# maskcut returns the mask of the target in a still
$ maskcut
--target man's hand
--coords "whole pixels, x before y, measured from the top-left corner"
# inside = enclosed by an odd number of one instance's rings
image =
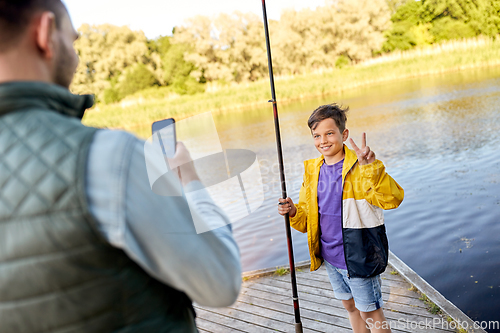
[[[295,216],[297,211],[295,206],[291,198],[287,197],[286,199],[279,198],[278,211],[279,214],[284,216],[288,213],[290,218]]]
[[[183,143],[179,141],[176,146],[176,151],[172,159],[166,159],[169,166],[174,172],[177,167],[177,173],[183,185],[185,185],[194,180],[200,180],[197,174],[195,169],[194,164],[188,150]]]
[[[375,161],[376,157],[374,152],[370,150],[369,146],[366,146],[366,134],[364,131],[362,135],[361,148],[358,148],[358,147],[350,137],[349,141],[356,154],[358,158],[358,161],[360,165],[364,165],[372,163]]]

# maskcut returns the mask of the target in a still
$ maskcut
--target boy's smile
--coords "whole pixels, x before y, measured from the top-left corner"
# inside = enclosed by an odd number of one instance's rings
[[[345,129],[342,134],[332,118],[327,118],[318,123],[315,129],[311,131],[314,141],[314,143],[317,149],[325,158],[325,163],[330,165],[340,161],[344,156],[343,143],[348,137],[348,129]]]

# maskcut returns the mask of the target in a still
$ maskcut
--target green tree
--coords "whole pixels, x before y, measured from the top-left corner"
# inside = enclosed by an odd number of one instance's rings
[[[80,34],[80,38],[75,42],[75,48],[79,55],[80,61],[71,87],[74,92],[79,93],[95,93],[100,99],[105,89],[109,88],[113,79],[117,79],[126,68],[135,64],[147,62],[148,49],[146,43],[146,38],[142,31],[133,31],[127,27],[119,27],[107,24],[95,26],[84,24],[78,30]]]
[[[390,15],[387,3],[383,0],[368,1],[364,0],[340,0],[336,1],[328,1],[326,6],[319,7],[315,10],[288,11],[283,13],[274,39],[278,48],[276,55],[281,67],[282,73],[299,73],[321,68],[341,67],[371,57],[373,52],[379,49],[383,41],[383,32],[388,26]]]
[[[104,91],[104,103],[110,103],[118,101],[129,95],[131,95],[136,92],[159,84],[154,75],[147,67],[145,64],[138,63],[125,69],[125,71],[119,76],[118,80],[114,80],[111,82],[111,86]]]
[[[147,40],[146,44],[148,49],[148,52],[145,58],[145,62],[152,73],[154,73],[156,79],[160,85],[165,85],[166,83],[164,80],[164,72],[163,59],[164,55],[168,52],[171,46],[170,39],[172,38],[169,36],[162,36],[151,40]]]
[[[277,31],[272,37],[277,47],[276,56],[279,70],[282,74],[299,73],[322,68],[341,67],[371,57],[373,53],[379,49],[384,40],[383,31],[388,27],[390,15],[386,0],[376,0],[372,1],[362,0],[330,0],[325,7],[319,7],[315,10],[305,9],[300,11],[290,10],[283,13],[281,18],[277,25]]]
[[[183,77],[187,77],[196,68],[193,64],[184,60],[184,54],[188,51],[189,47],[184,44],[173,44],[170,48],[166,54],[164,55],[162,60],[164,69],[164,79],[167,85],[172,85],[176,81]]]
[[[356,62],[370,57],[374,51],[379,50],[384,39],[382,32],[389,26],[390,13],[385,0],[337,0],[315,10],[305,9],[300,11],[288,10],[282,14],[280,21],[269,21],[272,41],[275,74],[290,74],[301,73],[322,68],[333,68],[340,55],[347,58],[347,63]],[[213,18],[199,16],[188,20],[185,25],[176,29],[173,40],[173,44],[179,43],[190,46],[183,55],[185,60],[194,64],[195,68],[190,74],[198,80],[225,82],[243,82],[254,81],[267,76],[267,67],[265,41],[261,19],[255,15],[236,12],[230,15],[222,14]]]
[[[385,0],[344,0],[344,1],[332,2],[337,5],[330,5],[328,13],[328,17],[337,24],[337,29],[335,33],[338,39],[338,46],[336,50],[338,55],[345,55],[352,61],[357,62],[371,57],[375,52],[379,50],[384,40],[383,32],[389,27],[390,21],[390,12]]]
[[[320,68],[331,67],[335,57],[338,40],[336,40],[335,31],[338,30],[336,25],[332,26],[335,22],[329,18],[325,17],[324,8],[321,10],[304,9],[300,11],[292,10],[287,10],[282,13],[280,21],[271,25],[271,40],[275,46],[274,53],[276,60],[276,71],[281,74],[296,74]]]
[[[399,7],[410,1],[416,1],[414,0],[386,0],[386,2],[392,16],[397,11]]]
[[[154,85],[158,85],[158,82],[152,72],[142,63],[139,63],[127,68],[121,77],[117,85],[118,90],[122,96],[130,95],[140,90],[150,87]]]
[[[161,56],[164,56],[169,50],[171,46],[171,41],[170,41],[172,37],[168,36],[161,36],[157,38],[152,40],[148,40],[147,42],[148,48],[150,51],[150,53],[157,53]]]
[[[395,49],[404,50],[413,47],[450,39],[467,38],[479,35],[496,36],[500,30],[500,0],[424,0],[420,1],[410,1],[399,7],[391,19],[393,23],[392,29],[386,32],[386,41],[382,47],[382,51],[391,51]]]
[[[174,34],[174,43],[182,44],[190,46],[189,52],[185,52],[184,59],[189,62],[193,63],[196,68],[190,74],[199,81],[239,82],[252,81],[263,77],[267,70],[262,22],[259,17],[253,14],[244,14],[236,12],[231,15],[221,14],[214,18],[199,16],[187,20],[185,26],[179,27]]]
[[[163,36],[153,40],[148,40],[148,47],[151,54],[159,57],[161,70],[161,78],[158,82],[162,85],[171,86],[173,92],[180,94],[192,94],[204,91],[203,83],[205,82],[202,77],[199,82],[192,76],[190,74],[195,68],[194,64],[185,60],[184,55],[191,48],[186,44],[172,44],[172,37],[168,36]]]
[[[391,29],[385,32],[386,41],[382,44],[382,50],[385,52],[389,52],[396,49],[403,50],[407,50],[413,48],[417,43],[417,38],[412,29],[420,23],[421,2],[417,1],[409,1],[397,8],[396,13],[392,15],[391,20],[393,24]]]

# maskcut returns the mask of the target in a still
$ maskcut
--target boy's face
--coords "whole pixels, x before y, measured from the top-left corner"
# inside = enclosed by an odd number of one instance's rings
[[[346,129],[342,132],[341,132],[332,118],[327,118],[318,123],[317,127],[311,131],[314,141],[315,146],[319,152],[323,155],[327,164],[335,163],[341,160],[344,155],[343,148],[343,142],[347,140],[348,136],[348,130]]]

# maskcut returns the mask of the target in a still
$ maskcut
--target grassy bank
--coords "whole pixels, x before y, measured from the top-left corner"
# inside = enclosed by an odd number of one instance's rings
[[[436,74],[475,68],[500,65],[500,39],[495,40],[477,39],[460,42],[453,42],[423,50],[415,50],[379,58],[372,62],[323,72],[277,79],[275,83],[278,103],[286,103],[296,100],[336,93],[371,84],[419,76]],[[86,113],[83,122],[88,125],[100,127],[122,128],[135,133],[142,137],[149,137],[151,122],[168,117],[180,119],[204,112],[231,112],[256,107],[265,107],[270,97],[269,80],[221,88],[214,91],[195,95],[152,97],[156,95],[150,91],[144,98],[139,94],[120,103],[109,105],[99,105]]]

